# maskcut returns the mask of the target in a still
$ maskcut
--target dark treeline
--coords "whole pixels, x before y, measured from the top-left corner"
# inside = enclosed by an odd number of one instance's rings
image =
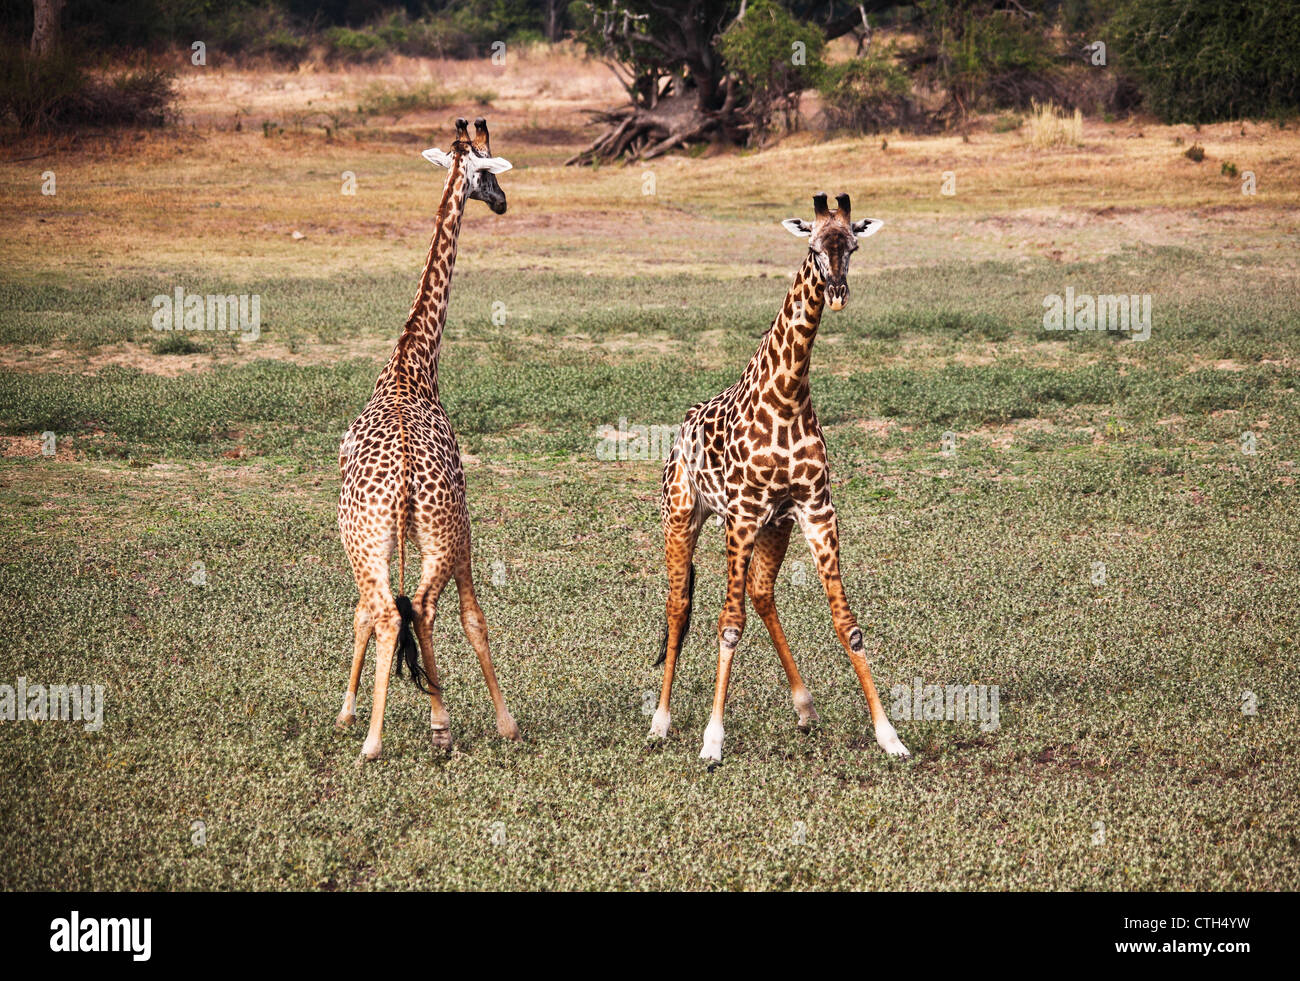
[[[657,155],[693,142],[760,143],[773,128],[798,126],[800,93],[818,88],[829,125],[862,132],[963,127],[971,113],[1024,109],[1035,101],[1107,116],[1143,109],[1168,122],[1291,117],[1300,105],[1300,2],[1284,0],[911,0],[554,0],[0,0],[4,64],[0,69],[0,124],[22,128],[105,114],[115,93],[101,84],[95,99],[80,99],[77,86],[95,86],[86,68],[118,58],[138,65],[185,50],[198,40],[214,55],[279,64],[368,62],[392,55],[478,58],[506,45],[572,39],[615,71],[628,93],[627,105],[606,113],[607,132],[574,161]],[[828,43],[848,37],[854,56],[828,58]],[[163,121],[167,115],[152,104],[142,121]],[[149,90],[138,75],[122,84],[138,93]]]

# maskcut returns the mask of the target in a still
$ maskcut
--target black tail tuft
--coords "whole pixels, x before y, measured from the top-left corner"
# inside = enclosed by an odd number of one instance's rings
[[[423,667],[413,628],[414,613],[410,599],[405,596],[398,596],[396,600],[397,609],[401,617],[401,625],[399,629],[396,663],[396,669],[399,677],[402,673],[402,666],[404,662],[410,672],[414,684],[423,692],[430,693],[425,683],[428,679]]]
[[[693,605],[693,597],[695,582],[695,570],[692,562],[689,569],[687,606],[679,643],[679,652],[684,643],[690,627]],[[654,663],[655,667],[665,662],[669,637],[669,626],[665,621],[661,643],[661,648],[658,658]]]

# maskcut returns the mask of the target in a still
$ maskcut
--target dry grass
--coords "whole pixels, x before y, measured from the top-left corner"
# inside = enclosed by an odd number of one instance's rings
[[[1082,145],[1083,125],[1082,112],[1077,107],[1069,117],[1051,102],[1042,105],[1033,100],[1027,122],[1026,139],[1030,146],[1040,149],[1059,147],[1076,147]]]
[[[1084,147],[1035,149],[1012,133],[881,141],[796,135],[773,149],[579,171],[558,164],[587,138],[583,109],[619,97],[604,69],[572,56],[522,56],[506,65],[393,62],[365,71],[195,72],[185,81],[187,129],[12,151],[0,168],[0,411],[1,677],[108,682],[108,726],[92,739],[59,725],[6,725],[0,744],[0,887],[132,889],[364,888],[1289,889],[1297,885],[1296,537],[1295,236],[1300,230],[1300,134],[1267,126],[1208,127],[1195,134],[1212,163],[1195,165],[1172,142],[1189,128],[1084,122]],[[663,601],[655,461],[598,462],[598,426],[676,422],[688,406],[734,381],[778,305],[804,247],[777,226],[820,189],[850,191],[856,212],[889,222],[853,262],[853,301],[819,336],[813,382],[830,449],[851,597],[872,633],[881,692],[912,679],[1001,685],[1003,725],[989,734],[934,720],[899,725],[915,756],[902,766],[874,750],[857,680],[830,631],[820,587],[786,578],[808,554],[796,543],[779,587],[785,628],[824,719],[812,735],[795,732],[782,672],[756,617],[732,685],[726,766],[709,774],[695,757],[713,689],[712,623],[723,591],[720,534],[710,523],[699,554],[698,623],[679,669],[672,740],[655,753],[643,748]],[[359,736],[331,729],[350,656],[354,588],[336,532],[338,438],[365,401],[407,310],[443,176],[418,157],[471,102],[370,121],[326,137],[311,114],[346,107],[372,83],[405,92],[436,84],[439,91],[493,90],[494,150],[514,161],[504,217],[471,205],[457,263],[442,389],[467,462],[476,559],[499,672],[528,742],[502,744],[451,603],[434,630],[459,748],[449,759],[429,752],[426,705],[408,685],[393,686],[382,764],[358,771]],[[246,281],[267,292],[262,338],[162,354],[148,325],[149,295],[174,285],[238,293]],[[1043,336],[1040,298],[1069,284],[1110,292],[1135,281],[1159,297],[1161,319],[1147,344]],[[1219,171],[1222,158],[1259,175],[1256,197]],[[57,460],[37,455],[44,430],[58,433]],[[211,828],[207,847],[190,847],[194,818]],[[305,121],[264,138],[261,119]],[[39,195],[45,169],[57,171],[58,196]],[[1110,568],[1107,589],[1088,581],[1094,562]],[[211,574],[201,590],[189,580],[197,558]],[[1260,695],[1257,716],[1240,710],[1245,689]],[[1259,435],[1258,455],[1240,451],[1244,429]],[[654,169],[658,194],[641,195],[643,170]],[[356,173],[357,195],[340,194],[342,171]],[[957,173],[957,196],[939,193],[946,170]],[[510,310],[504,326],[488,317],[495,298]]]
[[[440,176],[418,156],[421,148],[446,141],[451,118],[485,112],[465,94],[490,88],[494,150],[517,165],[504,182],[511,211],[500,219],[474,209],[469,219],[492,236],[492,249],[466,251],[458,268],[677,276],[689,272],[721,277],[788,274],[789,254],[779,219],[805,211],[816,189],[849,190],[857,211],[887,219],[890,233],[873,242],[871,262],[895,270],[959,255],[964,261],[1046,259],[1063,263],[1120,252],[1136,244],[1207,247],[1234,261],[1253,255],[1292,272],[1300,193],[1300,133],[1267,125],[1222,125],[1203,129],[1086,121],[1070,140],[1084,148],[1041,147],[1015,133],[976,132],[969,138],[892,136],[886,153],[876,140],[796,134],[766,152],[658,159],[651,167],[563,168],[560,162],[590,137],[586,108],[617,101],[621,93],[608,70],[567,48],[512,51],[505,65],[398,58],[366,69],[255,72],[211,67],[181,75],[183,129],[63,147],[38,160],[0,164],[0,262],[19,275],[47,275],[57,253],[59,277],[149,274],[210,263],[233,281],[258,275],[311,276],[409,271],[423,255]],[[374,86],[410,92],[427,85],[459,97],[444,108],[376,118],[327,135],[314,113],[343,113]],[[1243,197],[1240,182],[1170,151],[1176,139],[1196,136],[1211,159],[1227,159],[1258,176],[1258,194]],[[40,174],[50,168],[58,174],[58,196],[40,195]],[[957,195],[939,193],[944,171],[957,174]],[[341,194],[344,171],[357,177],[356,196]],[[641,193],[645,170],[655,173],[657,194]],[[263,120],[284,128],[264,137]]]

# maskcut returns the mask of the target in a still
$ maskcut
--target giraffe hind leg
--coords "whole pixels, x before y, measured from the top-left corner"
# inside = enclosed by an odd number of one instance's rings
[[[811,695],[800,676],[778,616],[774,596],[775,582],[786,553],[793,524],[791,518],[764,527],[757,537],[748,575],[748,593],[755,610],[764,622],[787,677],[800,729],[807,729],[819,720]]]
[[[692,560],[688,566],[688,574],[686,592],[686,609],[680,620],[676,642],[680,646],[687,637],[691,624],[695,583],[695,567]],[[666,618],[662,635],[660,652],[658,657],[652,666],[657,667],[665,662],[671,633],[670,624]]]
[[[695,575],[693,555],[704,518],[695,494],[686,478],[683,464],[678,460],[665,474],[663,508],[663,529],[665,545],[665,561],[669,587],[666,605],[666,622],[659,662],[665,664],[658,705],[652,719],[648,739],[654,740],[663,739],[668,735],[671,719],[669,708],[676,664],[691,620]]]
[[[336,725],[339,729],[350,727],[356,720],[355,709],[360,677],[364,663],[368,642],[374,631],[374,627],[368,606],[363,600],[359,600],[354,615],[354,653],[347,690],[345,694],[342,707],[336,721]]]
[[[508,739],[517,740],[521,738],[520,731],[507,707],[497,679],[489,648],[488,637],[484,616],[476,598],[469,558],[465,556],[456,569],[455,576],[459,598],[462,627],[478,658],[496,715],[496,723],[499,734]]]
[[[432,629],[436,616],[437,602],[451,574],[450,566],[438,556],[426,553],[421,572],[421,580],[413,598],[415,622],[430,701],[430,727],[435,748],[446,750],[451,748],[452,740],[449,714],[444,703],[433,648]]]
[[[383,724],[389,683],[403,625],[403,619],[392,596],[387,562],[378,557],[358,572],[358,584],[372,619],[376,641],[376,666],[371,716],[366,739],[363,745],[361,762],[376,759],[380,756]]]

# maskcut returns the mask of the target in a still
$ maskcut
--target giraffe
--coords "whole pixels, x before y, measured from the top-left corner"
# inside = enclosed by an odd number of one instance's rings
[[[396,656],[399,675],[405,661],[417,686],[429,695],[432,738],[435,748],[451,748],[450,718],[443,701],[432,645],[432,629],[438,598],[450,578],[456,581],[462,627],[479,660],[495,711],[498,733],[517,740],[520,732],[507,708],[491,660],[485,623],[472,582],[470,530],[461,460],[456,438],[439,400],[438,363],[459,233],[467,197],[485,202],[496,215],[506,212],[506,199],[495,177],[512,166],[491,154],[486,121],[479,118],[471,140],[465,119],[458,119],[450,153],[435,149],[424,150],[423,157],[449,171],[437,212],[429,252],[404,329],[366,407],[349,428],[340,448],[341,489],[338,514],[340,531],[360,595],[354,617],[354,653],[347,691],[336,723],[341,729],[354,723],[357,690],[369,639],[375,635],[377,660],[372,712],[360,762],[378,759],[390,673]],[[408,539],[418,544],[421,556],[420,581],[411,599],[404,596],[405,546]],[[398,595],[391,594],[390,561],[395,546],[398,553]]]
[[[783,304],[739,381],[712,399],[689,409],[664,467],[660,505],[669,587],[667,619],[659,662],[666,664],[659,700],[648,738],[665,739],[670,725],[669,703],[677,658],[690,623],[695,573],[692,557],[703,522],[712,513],[725,521],[728,590],[718,624],[719,656],[714,698],[700,757],[720,762],[724,737],[723,716],[733,657],[745,625],[745,592],[766,626],[785,672],[801,729],[818,720],[813,700],[799,674],[776,611],[773,588],[796,521],[812,551],[830,607],[835,629],[865,694],[878,743],[890,755],[910,755],[885,714],[864,653],[863,633],[850,609],[841,580],[837,520],[831,498],[826,446],[810,397],[809,375],[812,347],[825,304],[840,311],[848,300],[847,272],[851,253],[883,224],[875,218],[852,221],[848,194],[837,195],[837,210],[828,210],[826,193],[814,195],[814,221],[791,218],[782,223],[793,235],[808,238],[808,253]]]

